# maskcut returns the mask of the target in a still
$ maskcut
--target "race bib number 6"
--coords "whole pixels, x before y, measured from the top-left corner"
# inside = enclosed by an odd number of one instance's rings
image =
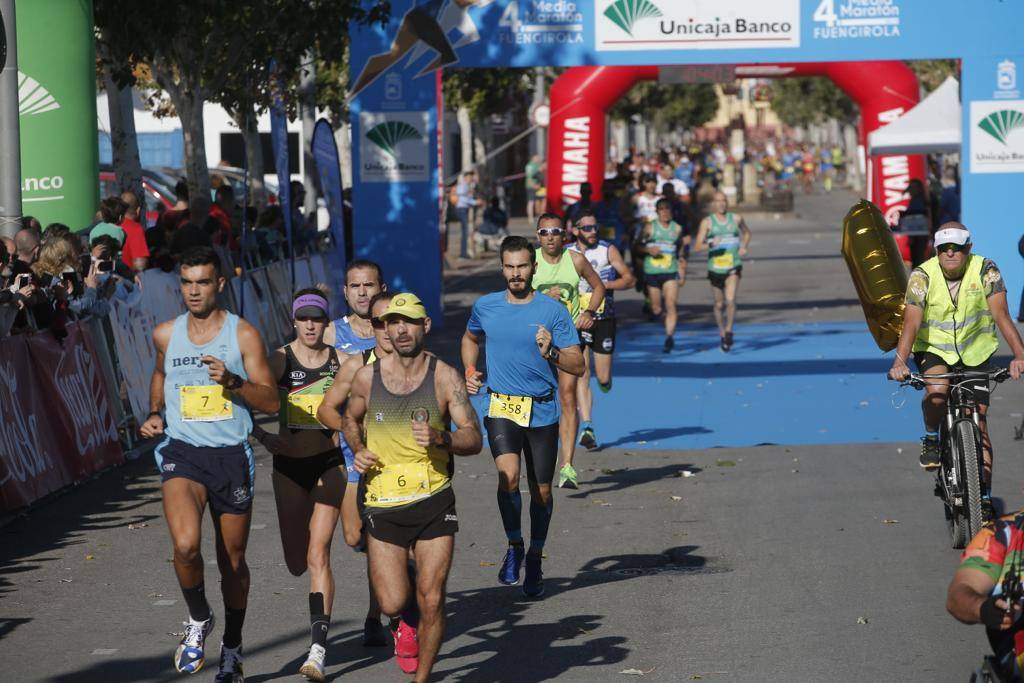
[[[514,396],[492,393],[490,397],[488,416],[492,418],[508,419],[520,426],[528,428],[532,411],[532,397]]]
[[[217,384],[200,386],[182,386],[179,391],[181,419],[185,422],[213,422],[229,420],[233,418],[233,405],[227,391],[223,386]]]
[[[407,502],[426,497],[430,494],[428,464],[424,463],[406,463],[385,466],[371,481],[369,493],[370,501],[385,504],[391,504]]]

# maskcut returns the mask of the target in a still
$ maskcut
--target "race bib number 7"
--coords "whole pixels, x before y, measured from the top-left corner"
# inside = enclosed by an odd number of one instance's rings
[[[228,392],[223,386],[216,384],[200,386],[182,386],[179,391],[181,420],[185,422],[213,422],[229,420],[233,418],[233,406]]]
[[[528,428],[532,411],[532,397],[514,396],[492,393],[490,397],[488,416],[492,418],[508,419],[520,426]]]

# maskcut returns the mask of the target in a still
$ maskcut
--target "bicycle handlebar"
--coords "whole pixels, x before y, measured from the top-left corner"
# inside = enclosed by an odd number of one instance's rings
[[[931,374],[911,373],[908,379],[900,382],[901,386],[910,386],[916,389],[922,389],[929,384],[931,380],[942,379],[955,380],[950,383],[956,386],[974,380],[986,380],[1001,383],[1010,378],[1009,370],[1005,368],[1000,368],[992,371],[956,371],[938,374]]]

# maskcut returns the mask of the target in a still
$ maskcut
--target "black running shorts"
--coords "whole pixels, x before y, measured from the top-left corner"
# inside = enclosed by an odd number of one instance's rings
[[[425,499],[395,508],[366,507],[363,512],[364,522],[364,530],[376,540],[407,548],[412,546],[418,540],[427,540],[444,536],[454,535],[459,529],[453,488],[449,487]]]
[[[927,352],[914,352],[913,355],[915,363],[922,375],[935,366],[945,366],[950,371],[958,370],[967,371],[988,372],[994,369],[990,363],[991,357],[978,366],[967,366],[962,363],[957,363],[951,366],[938,355]],[[986,406],[990,405],[990,387],[988,382],[984,380],[972,380],[965,385],[973,390],[975,399],[978,405]]]
[[[708,276],[711,286],[720,289],[724,289],[725,287],[726,281],[730,276],[735,275],[740,279],[742,276],[742,266],[738,266],[725,273],[717,273],[709,271]]]
[[[507,419],[484,417],[484,425],[487,432],[489,447],[493,458],[508,453],[524,456],[528,481],[549,485],[553,481],[558,451],[559,423],[540,427],[524,428]]]
[[[254,486],[255,463],[252,449],[248,443],[225,447],[198,447],[169,437],[154,450],[154,456],[163,482],[180,477],[189,479],[206,487],[210,508],[216,513],[243,514],[251,509]]]
[[[589,330],[580,330],[580,337],[585,347],[591,347],[594,353],[605,354],[611,354],[614,352],[616,332],[616,318],[597,319]]]

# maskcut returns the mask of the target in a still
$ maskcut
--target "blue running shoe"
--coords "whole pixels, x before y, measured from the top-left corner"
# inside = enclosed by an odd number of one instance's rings
[[[543,576],[541,567],[542,561],[542,555],[531,553],[526,555],[525,562],[525,577],[523,582],[522,591],[524,595],[529,598],[541,598],[544,594],[544,587]]]
[[[525,549],[523,545],[510,544],[502,563],[498,577],[499,582],[505,585],[515,585],[519,583],[520,577],[520,571],[525,555]]]
[[[183,622],[185,626],[185,633],[176,651],[174,658],[175,667],[178,672],[193,674],[199,671],[204,666],[204,654],[205,640],[213,628],[215,620],[211,609],[209,618],[202,622],[189,621]]]

